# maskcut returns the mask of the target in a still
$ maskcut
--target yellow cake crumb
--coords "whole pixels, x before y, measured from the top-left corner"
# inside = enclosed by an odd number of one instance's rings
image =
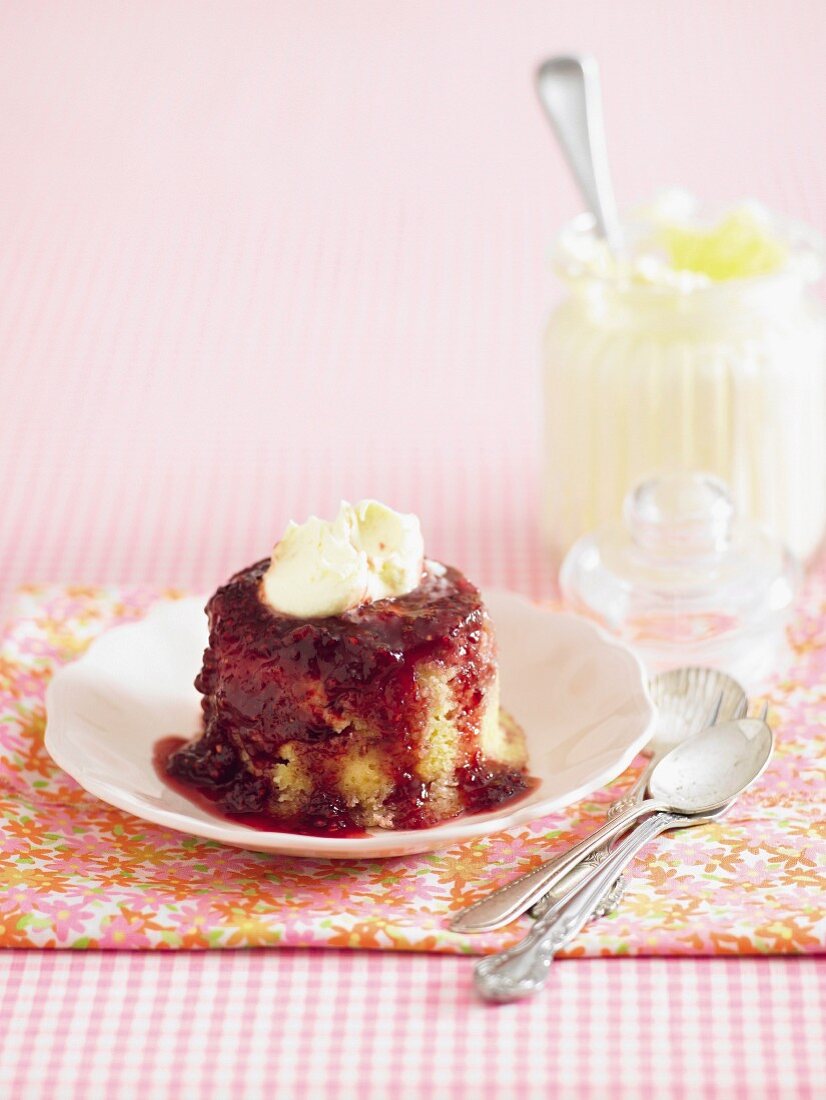
[[[459,746],[459,732],[454,719],[456,705],[450,679],[444,670],[436,665],[417,670],[417,682],[428,704],[428,716],[425,733],[421,742],[421,755],[416,768],[418,775],[427,783],[449,776],[455,770]]]
[[[383,754],[375,747],[365,747],[362,743],[354,742],[350,747],[344,759],[338,782],[339,788],[350,806],[362,803],[375,803],[384,799],[392,788],[392,781],[385,768]]]
[[[300,750],[294,742],[286,742],[278,749],[285,762],[276,765],[272,770],[272,780],[280,801],[290,803],[305,799],[313,791],[313,783],[309,773],[301,758]]]

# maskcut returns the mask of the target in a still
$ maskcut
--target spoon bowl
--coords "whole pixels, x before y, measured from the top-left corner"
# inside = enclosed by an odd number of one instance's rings
[[[653,770],[649,780],[649,797],[667,805],[671,811],[691,815],[699,815],[711,812],[733,800],[762,774],[770,759],[773,747],[773,735],[769,726],[760,719],[745,718],[712,727],[697,734],[678,745],[662,758]]]
[[[709,713],[719,700],[715,722],[720,724],[744,717],[747,707],[747,699],[743,687],[728,674],[717,669],[702,667],[683,667],[658,673],[651,679],[649,687],[651,698],[657,708],[657,720],[646,750],[652,757],[659,758],[688,737],[710,724]]]

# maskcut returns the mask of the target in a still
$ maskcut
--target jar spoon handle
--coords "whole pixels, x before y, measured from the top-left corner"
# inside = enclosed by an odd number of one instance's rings
[[[551,57],[538,68],[536,79],[538,95],[551,123],[588,208],[594,215],[598,231],[614,252],[618,249],[620,236],[618,215],[610,175],[604,129],[598,65],[595,58],[585,55]]]

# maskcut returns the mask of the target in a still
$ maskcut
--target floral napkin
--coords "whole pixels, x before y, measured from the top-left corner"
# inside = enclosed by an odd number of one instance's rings
[[[151,825],[89,796],[54,764],[43,749],[45,687],[55,669],[77,657],[101,630],[142,616],[153,601],[181,595],[159,590],[27,586],[19,594],[0,644],[0,947],[190,949],[285,945],[481,954],[502,947],[521,935],[526,919],[494,935],[464,936],[447,931],[451,915],[494,885],[500,885],[577,840],[603,820],[606,804],[634,777],[631,769],[615,786],[531,825],[428,855],[354,862],[286,858],[234,849]],[[766,774],[722,822],[657,840],[634,865],[625,899],[615,914],[590,924],[568,951],[569,955],[803,954],[823,952],[826,939],[824,760],[826,732],[826,575],[813,576],[791,634],[794,659],[787,677],[772,685],[770,719],[777,734],[777,752]]]

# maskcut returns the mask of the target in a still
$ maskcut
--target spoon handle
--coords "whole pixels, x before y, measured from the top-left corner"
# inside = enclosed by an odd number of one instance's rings
[[[652,756],[643,770],[631,787],[627,790],[609,806],[607,813],[609,820],[632,806],[641,803],[644,799],[652,772],[664,754],[660,753]]]
[[[451,922],[451,930],[466,933],[475,933],[494,930],[507,924],[526,911],[568,873],[576,865],[590,856],[607,842],[624,832],[641,817],[665,809],[662,803],[655,800],[648,800],[630,807],[605,822],[603,826],[579,843],[553,859],[546,861],[533,871],[494,891],[461,911]]]
[[[604,130],[598,64],[591,56],[558,56],[545,61],[537,72],[537,91],[588,207],[595,216],[598,231],[615,251],[619,241],[619,222],[610,176]]]
[[[500,1002],[516,1000],[536,993],[544,986],[555,953],[576,937],[591,917],[600,900],[616,878],[642,849],[655,837],[682,819],[682,814],[656,813],[636,826],[602,865],[593,869],[583,884],[539,918],[524,938],[513,947],[483,959],[475,967],[475,984],[483,999]]]
[[[618,839],[618,834],[615,834],[581,862],[573,867],[530,907],[530,915],[536,919],[545,915],[551,907],[575,891],[595,867],[603,863],[608,857]],[[630,808],[643,802],[651,773],[663,754],[652,757],[637,780],[624,794],[609,805],[606,815],[609,821]],[[616,884],[621,894],[623,886],[620,879]]]
[[[606,859],[616,841],[616,837],[593,853],[584,863],[575,867],[544,896],[531,907],[531,915],[538,919],[554,904],[575,889],[592,867],[601,863]],[[648,787],[649,780],[656,766],[669,749],[653,752],[646,766],[631,787],[620,797],[609,805],[606,816],[610,819],[630,807],[643,801]],[[699,728],[713,725],[718,719],[723,698],[722,690],[716,697],[711,710],[704,714],[697,708],[693,723]],[[744,695],[742,702],[738,703],[737,712],[743,708],[743,713],[735,713],[734,717],[742,717],[746,706]],[[619,880],[617,886],[621,894],[623,885]]]

